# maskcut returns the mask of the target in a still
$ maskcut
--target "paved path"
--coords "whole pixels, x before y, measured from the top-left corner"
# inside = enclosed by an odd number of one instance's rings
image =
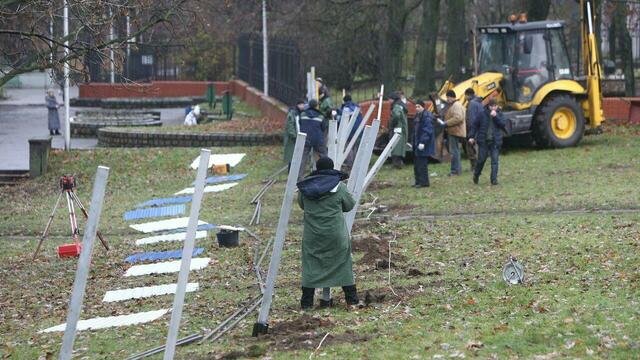
[[[40,88],[31,88],[27,89],[5,89],[9,98],[5,100],[0,100],[0,170],[29,170],[29,148],[28,139],[35,138],[41,138],[49,136],[47,125],[47,110],[45,106],[45,90]],[[184,117],[184,109],[160,109],[162,123],[168,125],[182,124]],[[97,147],[97,138],[71,138],[71,149],[91,149]],[[52,147],[60,149],[64,148],[64,136],[53,136]],[[77,96],[79,90],[75,87],[70,89],[71,98]],[[63,123],[64,111],[61,107],[59,114]],[[69,113],[73,116],[78,108],[72,108]],[[59,96],[57,101],[62,102]]]

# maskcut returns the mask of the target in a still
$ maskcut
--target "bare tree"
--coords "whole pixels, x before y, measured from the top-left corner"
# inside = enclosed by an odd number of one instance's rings
[[[423,0],[422,7],[422,16],[420,30],[417,44],[416,77],[414,91],[414,96],[425,95],[431,91],[435,90],[435,73],[436,47],[440,22],[440,0]]]
[[[69,34],[66,38],[62,35],[61,27],[62,1],[40,0],[19,1],[15,0],[0,0],[0,87],[21,73],[50,69],[60,69],[64,63],[69,63],[73,72],[87,76],[87,72],[82,65],[86,57],[91,56],[102,60],[106,65],[110,60],[108,56],[109,49],[113,49],[121,56],[125,47],[137,45],[133,40],[157,30],[163,26],[168,27],[181,20],[186,0],[116,0],[107,2],[98,0],[70,0],[68,4],[70,21]],[[128,15],[132,30],[128,36],[121,31],[113,37],[109,36],[111,28],[121,22]],[[49,27],[52,22],[57,30],[51,33]],[[68,55],[64,55],[64,49],[68,49]]]
[[[452,76],[454,81],[460,80],[462,76],[461,68],[467,64],[465,51],[465,42],[467,34],[466,32],[465,13],[466,0],[451,0],[447,2],[447,13],[446,17],[447,25],[446,65],[446,72],[448,76]]]

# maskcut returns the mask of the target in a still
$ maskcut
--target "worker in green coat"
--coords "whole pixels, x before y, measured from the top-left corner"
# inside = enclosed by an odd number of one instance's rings
[[[319,110],[327,119],[331,119],[335,117],[337,113],[333,106],[332,100],[330,96],[328,88],[325,85],[320,88]]]
[[[389,140],[395,133],[400,134],[400,139],[399,141],[391,153],[392,163],[395,168],[402,168],[404,164],[403,160],[406,152],[406,148],[408,132],[407,109],[401,97],[397,92],[391,95],[393,102],[391,106],[391,118],[389,124],[389,131],[390,129]]]
[[[295,146],[296,138],[299,131],[299,125],[298,121],[301,114],[304,109],[304,100],[298,100],[295,107],[290,108],[287,114],[284,132],[283,134],[284,148],[284,162],[290,166]]]
[[[345,300],[348,305],[355,305],[359,303],[352,266],[351,241],[344,217],[342,212],[349,212],[355,205],[355,201],[342,181],[347,178],[346,174],[334,169],[333,161],[326,156],[318,160],[316,164],[316,170],[297,184],[300,191],[298,201],[299,205],[304,211],[304,225],[302,245],[302,290],[301,305],[302,309],[313,308],[315,288],[342,287],[345,294]],[[332,305],[332,300],[321,300],[320,307],[326,307]]]

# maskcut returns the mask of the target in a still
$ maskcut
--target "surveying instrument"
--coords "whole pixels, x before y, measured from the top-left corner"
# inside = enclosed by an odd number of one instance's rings
[[[76,194],[74,190],[76,186],[75,177],[72,175],[64,175],[59,179],[60,192],[43,233],[33,256],[33,261],[36,258],[43,242],[47,237],[54,218],[55,213],[62,197],[64,195],[66,199],[70,222],[72,238],[74,242],[70,244],[65,244],[58,247],[58,253],[59,257],[75,257],[79,256],[81,250],[80,237],[80,231],[78,225],[74,204],[80,209],[86,220],[88,217],[88,213]],[[108,243],[99,230],[96,234],[106,250],[109,250]]]

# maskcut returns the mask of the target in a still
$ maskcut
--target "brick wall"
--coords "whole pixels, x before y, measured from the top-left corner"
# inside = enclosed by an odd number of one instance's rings
[[[201,97],[205,96],[208,85],[212,82],[216,89],[216,95],[222,95],[223,92],[229,90],[229,82],[184,81],[154,81],[150,83],[131,84],[121,83],[116,84],[104,83],[88,83],[79,85],[79,98],[91,98],[95,99],[114,98],[141,97]]]
[[[286,117],[287,111],[287,106],[274,98],[265,96],[262,92],[257,89],[250,86],[246,82],[239,80],[233,80],[228,83],[232,94],[240,98],[246,103],[259,109],[264,116],[270,119],[282,120]]]

